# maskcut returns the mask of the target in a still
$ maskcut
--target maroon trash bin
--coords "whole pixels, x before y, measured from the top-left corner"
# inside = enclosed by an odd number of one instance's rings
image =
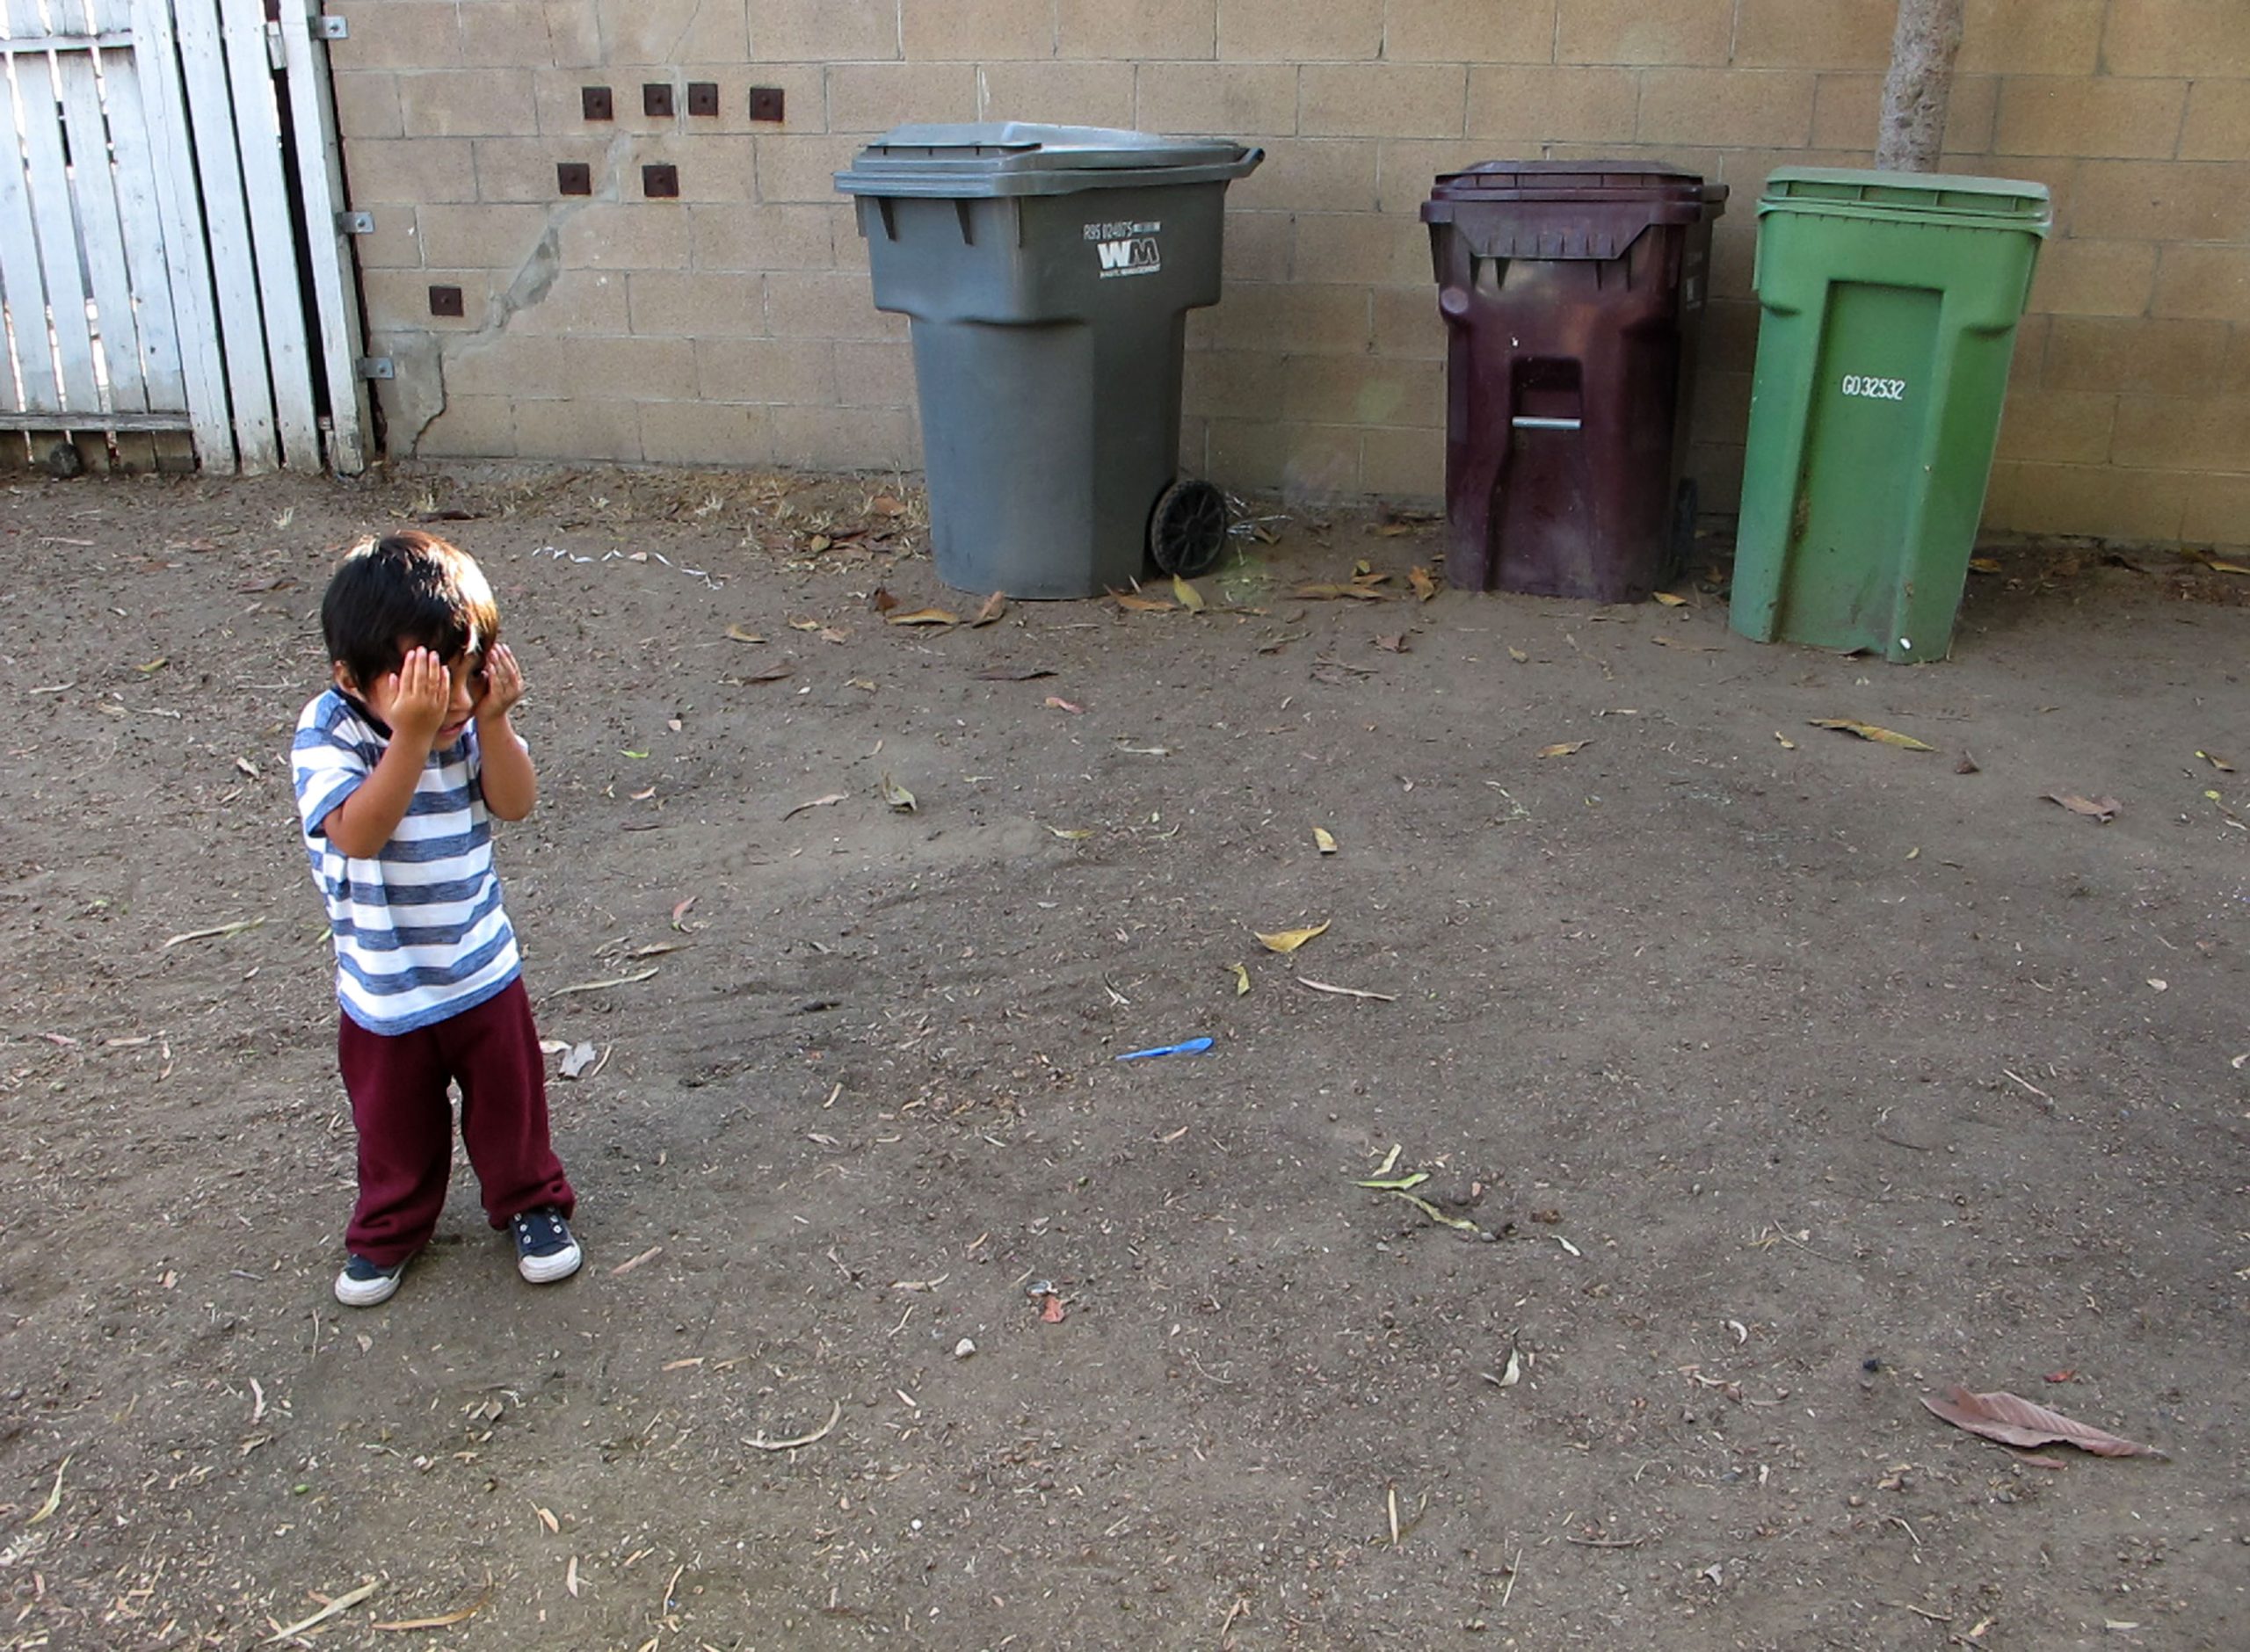
[[[1727,188],[1673,167],[1635,162],[1492,162],[1437,178],[1420,214],[1429,226],[1440,308],[1449,328],[1447,500],[1450,534],[1447,576],[1454,586],[1618,602],[1642,600],[1675,573],[1694,532],[1695,485],[1685,475],[1694,357],[1707,293],[1711,221],[1723,211]]]

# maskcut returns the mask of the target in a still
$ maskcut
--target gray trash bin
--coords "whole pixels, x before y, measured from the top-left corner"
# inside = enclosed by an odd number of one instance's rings
[[[1138,132],[1009,123],[900,126],[862,150],[836,184],[854,197],[878,308],[910,315],[937,571],[952,588],[1027,598],[1088,598],[1141,576],[1152,550],[1171,572],[1196,573],[1216,562],[1225,543],[1224,500],[1207,482],[1176,482],[1185,313],[1219,301],[1224,186],[1258,165],[1263,151],[1218,139],[1168,139]]]

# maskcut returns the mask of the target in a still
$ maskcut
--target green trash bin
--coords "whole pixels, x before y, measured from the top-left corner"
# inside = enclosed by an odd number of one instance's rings
[[[2015,331],[2051,215],[2045,186],[2017,180],[1857,170],[1782,168],[1772,173],[1760,202],[1754,282],[1761,310],[1731,600],[1731,627],[1749,638],[1878,652],[1895,663],[1942,659],[1947,654],[1989,479]]]

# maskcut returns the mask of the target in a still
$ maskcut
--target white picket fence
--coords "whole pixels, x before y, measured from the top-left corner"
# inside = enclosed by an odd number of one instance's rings
[[[253,471],[321,467],[352,475],[366,467],[367,395],[356,366],[361,321],[340,214],[344,202],[318,0],[284,0],[272,24],[261,0],[5,0],[0,14],[0,132],[17,135],[21,159],[11,165],[0,136],[0,305],[4,307],[6,359],[0,363],[0,431],[29,431],[35,453],[64,443],[86,464]]]

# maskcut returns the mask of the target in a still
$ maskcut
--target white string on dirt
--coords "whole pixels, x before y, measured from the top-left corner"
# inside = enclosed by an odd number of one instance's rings
[[[534,561],[544,555],[558,562],[567,561],[577,564],[599,564],[616,560],[635,561],[652,560],[682,575],[701,579],[708,589],[720,590],[725,582],[703,569],[674,563],[661,553],[653,551],[629,554],[613,549],[599,558],[570,552],[560,547],[549,545],[534,548],[529,554]]]

